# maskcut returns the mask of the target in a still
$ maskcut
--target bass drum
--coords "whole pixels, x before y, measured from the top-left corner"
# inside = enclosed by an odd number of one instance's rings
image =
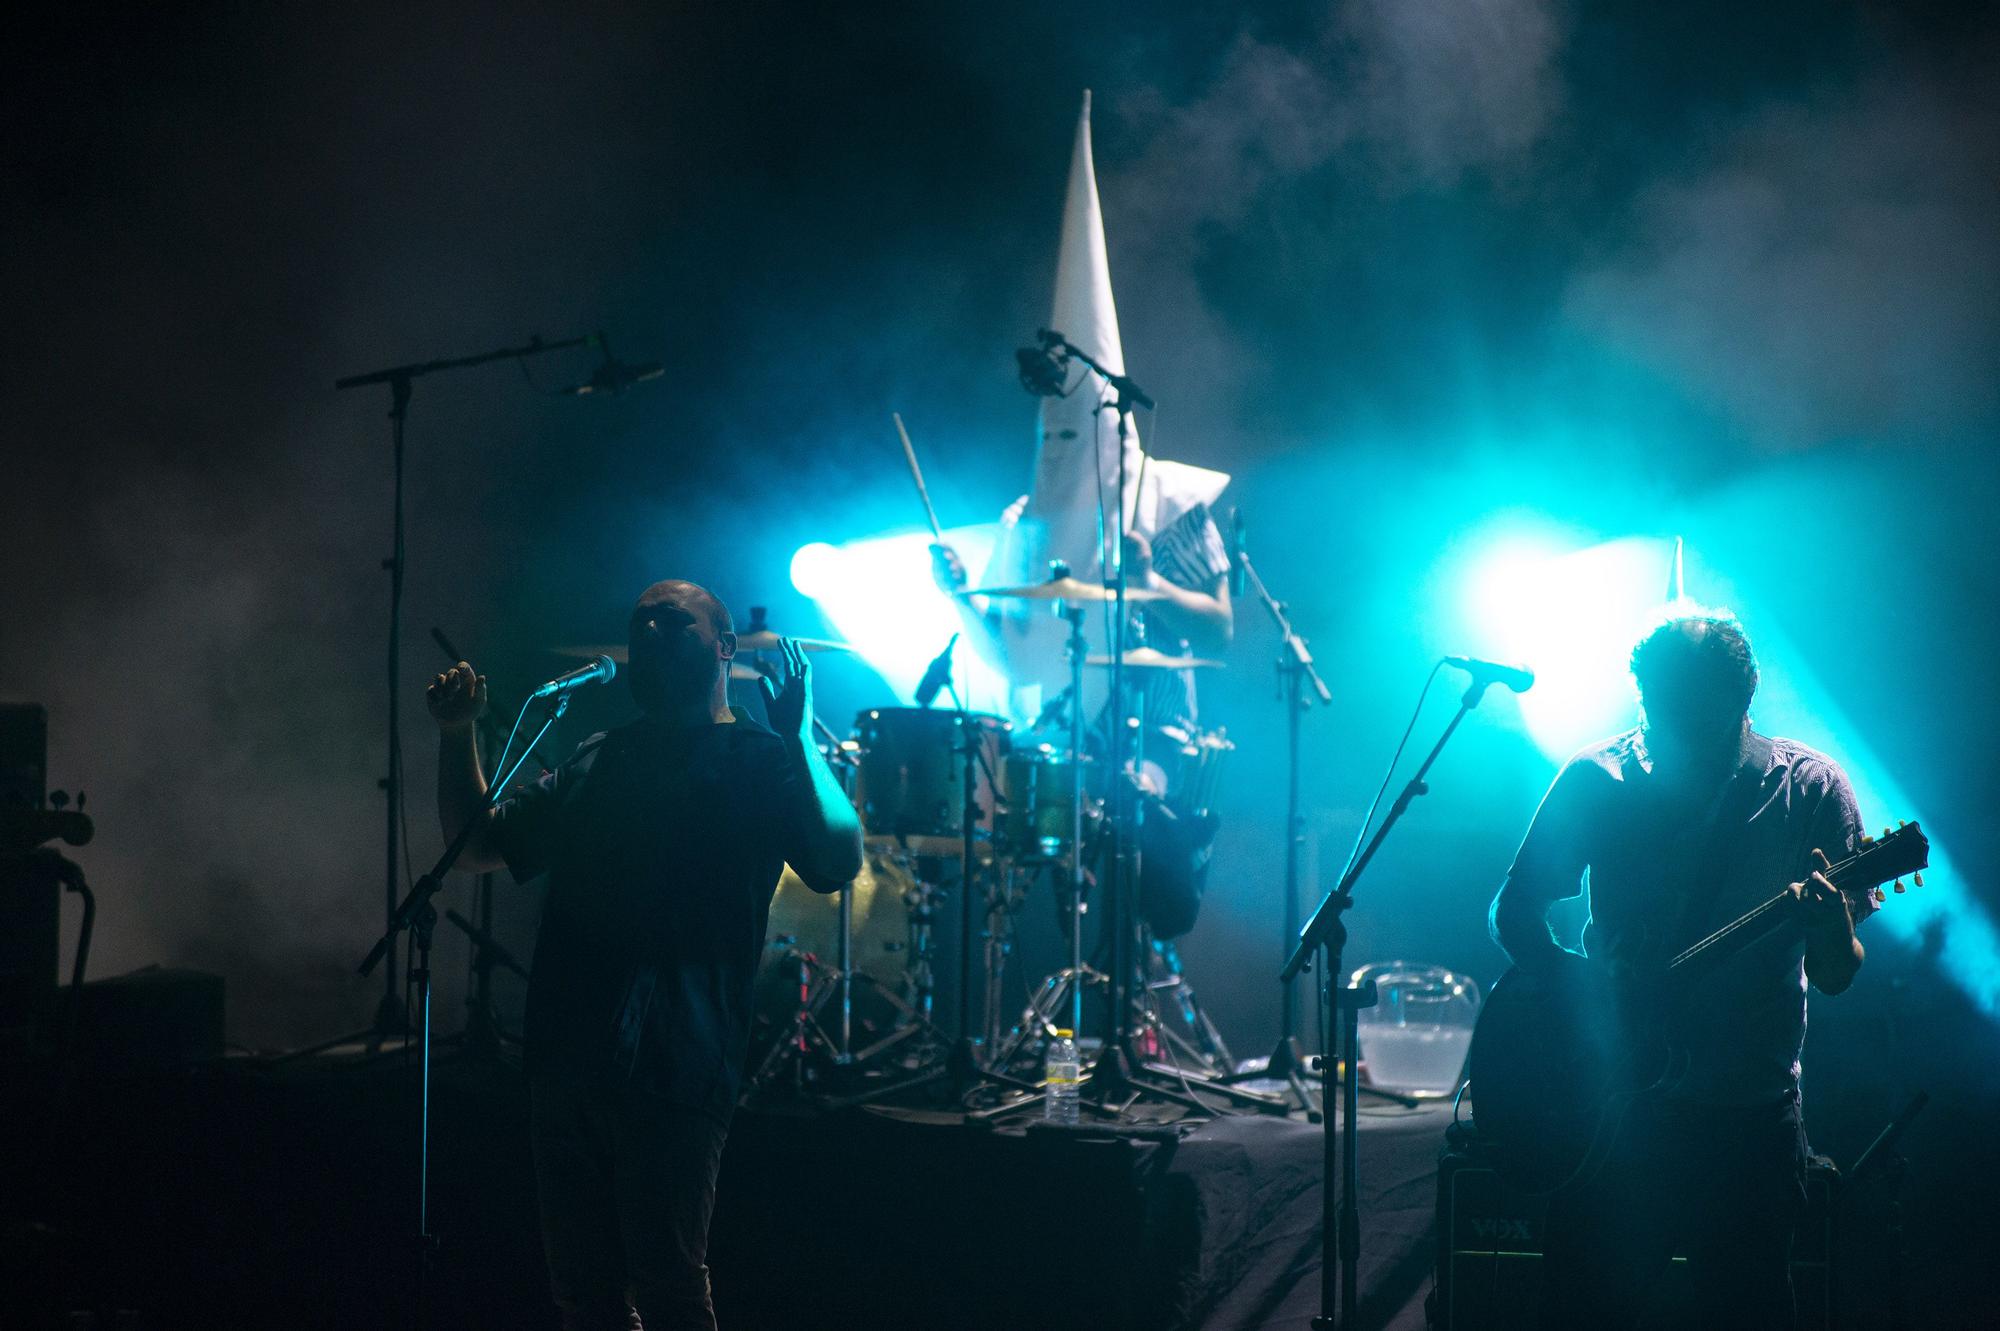
[[[811,982],[800,957],[807,953],[829,968],[839,964],[839,894],[816,894],[786,865],[771,904],[767,940],[756,979],[751,1068],[756,1068],[772,1045],[789,1030],[799,1002],[801,982]],[[904,894],[917,886],[914,878],[892,858],[872,853],[865,858],[861,875],[845,890],[852,898],[851,946],[853,970],[895,990],[899,987],[908,940]],[[857,983],[853,989],[855,1021],[854,1045],[863,1045],[862,1032],[894,1017],[889,1005],[874,996],[873,986]],[[818,1016],[828,1035],[838,1035],[838,1000],[829,1000]]]

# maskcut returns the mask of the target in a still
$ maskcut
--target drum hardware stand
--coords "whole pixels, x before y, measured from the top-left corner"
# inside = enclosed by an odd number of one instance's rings
[[[1016,867],[1008,863],[999,867],[999,890],[987,894],[986,928],[982,936],[985,947],[985,992],[982,1010],[985,1019],[984,1042],[989,1051],[999,1049],[1004,1033],[1000,1027],[1006,974],[1014,943],[1013,919],[1021,900],[1015,886]],[[1005,1068],[1005,1062],[996,1057],[992,1059],[993,1066]]]
[[[958,749],[962,762],[960,918],[958,996],[955,1034],[941,1072],[955,1099],[961,1102],[985,1085],[1034,1092],[1037,1086],[982,1063],[973,1036],[972,1008],[975,989],[972,977],[974,906],[976,874],[977,773],[984,769],[989,791],[997,798],[1000,788],[972,729],[970,713],[955,687],[946,681],[957,713]]]
[[[788,1063],[802,1086],[806,1058],[817,1049],[838,1069],[861,1068],[895,1046],[915,1036],[936,1033],[930,1019],[928,967],[928,901],[912,913],[912,932],[921,928],[927,937],[911,946],[917,974],[905,969],[905,993],[899,994],[889,986],[855,969],[853,955],[853,904],[851,891],[845,887],[838,895],[838,958],[830,966],[813,953],[795,948],[793,939],[772,940],[787,944],[787,957],[799,964],[800,1000],[794,1011],[790,1033],[776,1044],[748,1080],[751,1089],[761,1089]],[[858,1052],[853,1048],[853,986],[857,979],[872,987],[898,1014],[895,1028]],[[816,715],[812,723],[823,739],[829,764],[842,773],[844,789],[851,802],[858,761]],[[831,1035],[819,1021],[823,1008],[837,998],[837,1023]],[[902,1089],[900,1084],[870,1092],[863,1100],[889,1089]],[[915,891],[927,894],[931,889],[919,881]]]
[[[1183,1023],[1192,1034],[1192,1038],[1161,1022],[1163,1036],[1201,1064],[1204,1076],[1220,1081],[1234,1066],[1227,1044],[1206,1013],[1183,974],[1177,950],[1173,943],[1153,938],[1149,940],[1149,969],[1162,978],[1149,978],[1147,987],[1157,1003],[1161,995],[1169,996],[1179,1012]]]
[[[1279,695],[1287,710],[1287,782],[1286,853],[1283,904],[1283,947],[1290,949],[1298,935],[1300,907],[1300,859],[1306,831],[1300,809],[1300,728],[1303,715],[1317,697],[1321,705],[1331,705],[1333,696],[1316,669],[1305,640],[1293,629],[1285,605],[1271,594],[1247,552],[1239,547],[1235,556],[1246,583],[1277,627],[1283,644],[1277,667],[1280,683]],[[1294,978],[1282,985],[1280,1035],[1263,1068],[1225,1076],[1224,1081],[1283,1080],[1300,1106],[1311,1117],[1319,1117],[1326,1103],[1323,1097],[1317,1104],[1304,1078],[1309,1066],[1297,1042],[1298,986]]]
[[[480,810],[465,821],[431,869],[418,879],[391,912],[387,927],[357,969],[365,978],[384,960],[394,957],[397,935],[407,929],[412,940],[409,980],[416,992],[418,1061],[417,1181],[414,1245],[413,1324],[420,1328],[428,1324],[428,1269],[438,1240],[428,1229],[428,1200],[431,1072],[432,1066],[430,954],[437,914],[431,900],[443,888],[444,880],[476,833],[486,826],[488,812],[499,802],[515,771],[568,708],[571,694],[563,692],[549,700],[541,727],[511,769],[504,769],[506,754],[496,764],[496,777]]]
[[[491,934],[493,874],[479,875],[478,909],[485,924],[475,924],[452,908],[445,911],[445,919],[465,934],[473,945],[472,966],[474,981],[467,1002],[468,1018],[466,1027],[456,1035],[446,1038],[442,1044],[457,1044],[480,1055],[503,1061],[508,1060],[507,1045],[519,1043],[519,1037],[502,1030],[494,1014],[491,993],[491,974],[496,967],[509,971],[527,981],[530,972]]]
[[[1373,980],[1356,987],[1346,982],[1342,960],[1348,936],[1344,916],[1354,903],[1352,889],[1413,800],[1428,792],[1427,774],[1463,720],[1479,703],[1492,679],[1476,675],[1461,699],[1459,708],[1372,836],[1306,924],[1278,979],[1288,986],[1324,951],[1323,989],[1336,1045],[1319,1059],[1324,1144],[1321,1311],[1312,1321],[1313,1331],[1351,1331],[1356,1326],[1357,1272],[1360,1247],[1357,1182],[1358,1158],[1358,1010],[1377,1001]],[[1336,1152],[1332,1107],[1337,1086],[1341,1091],[1339,1148]],[[1348,1075],[1340,1077],[1337,1069],[1344,1060]]]

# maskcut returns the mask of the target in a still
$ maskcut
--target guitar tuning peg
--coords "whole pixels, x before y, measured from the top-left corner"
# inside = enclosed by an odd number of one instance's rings
[[[1924,886],[1924,880],[1920,871],[1913,875],[1912,881],[1915,886],[1920,888]]]
[[[1875,844],[1875,838],[1867,834],[1863,834],[1860,839],[1860,845],[1864,848],[1869,847]]]
[[[1906,889],[1903,881],[1900,878],[1894,881],[1893,888],[1894,892],[1900,894],[1904,893]]]
[[[1907,826],[1907,821],[1905,820],[1897,819],[1897,828],[1900,829]]]
[[[1884,839],[1892,835],[1892,830],[1885,825],[1881,834]]]
[[[1877,904],[1883,903],[1886,899],[1886,895],[1879,886],[1871,889],[1872,894]]]

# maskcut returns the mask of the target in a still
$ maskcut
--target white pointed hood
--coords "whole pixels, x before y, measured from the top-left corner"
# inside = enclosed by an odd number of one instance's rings
[[[1046,560],[1063,558],[1078,578],[1104,577],[1117,518],[1108,506],[1119,485],[1120,435],[1108,388],[1080,365],[1072,365],[1073,392],[1066,397],[1044,399],[1034,485],[1023,521],[1024,548],[1033,552],[1022,574],[1031,579],[1046,576]],[[1051,319],[1048,325],[1113,373],[1124,374],[1125,366],[1092,153],[1089,92],[1085,90],[1078,122],[1064,206]],[[1198,504],[1212,503],[1229,481],[1224,473],[1143,457],[1136,420],[1126,417],[1125,497],[1127,526],[1150,536]]]

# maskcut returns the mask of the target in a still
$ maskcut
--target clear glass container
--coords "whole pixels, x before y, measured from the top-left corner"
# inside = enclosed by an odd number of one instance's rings
[[[1457,1092],[1482,997],[1475,981],[1441,967],[1404,961],[1392,961],[1362,966],[1352,974],[1355,985],[1374,980],[1378,1003],[1357,1013],[1358,1050],[1373,1085],[1422,1096],[1443,1097]]]

